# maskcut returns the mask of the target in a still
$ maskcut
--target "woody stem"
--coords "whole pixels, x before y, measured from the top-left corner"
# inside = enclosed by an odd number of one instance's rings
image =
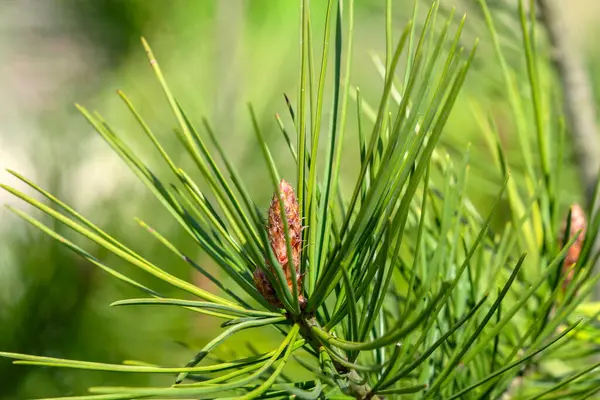
[[[370,386],[366,383],[361,385],[361,384],[354,383],[362,380],[360,374],[355,370],[342,365],[334,360],[331,360],[337,372],[342,372],[349,377],[350,385],[348,386],[349,394],[353,396],[358,400],[380,400],[382,398],[372,393]],[[307,342],[318,355],[323,346],[323,345],[315,335],[310,327],[318,325],[315,317],[304,315],[297,321],[300,325],[300,333]]]

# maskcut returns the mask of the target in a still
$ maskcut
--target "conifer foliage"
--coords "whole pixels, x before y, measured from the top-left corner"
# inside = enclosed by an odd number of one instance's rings
[[[381,0],[386,7],[386,53],[379,62],[383,84],[379,100],[366,99],[352,83],[354,0],[328,0],[322,42],[314,44],[309,0],[301,0],[299,81],[297,100],[286,98],[290,124],[276,118],[297,169],[283,172],[277,165],[253,108],[249,106],[249,132],[253,131],[265,165],[264,174],[274,193],[270,204],[255,204],[256,193],[248,188],[210,124],[204,119],[201,130],[174,96],[148,43],[143,40],[150,64],[165,95],[181,146],[197,168],[185,172],[169,155],[147,121],[123,92],[120,96],[171,173],[167,181],[160,178],[103,117],[78,105],[80,112],[185,231],[234,285],[227,285],[177,248],[157,230],[139,222],[160,244],[213,281],[219,289],[211,293],[170,273],[167,266],[158,266],[19,173],[10,171],[38,195],[34,196],[2,184],[5,190],[134,266],[176,288],[182,297],[172,299],[124,274],[52,229],[44,219],[9,206],[10,210],[98,268],[141,291],[139,298],[116,301],[113,306],[156,306],[159,313],[175,306],[222,320],[222,332],[193,355],[187,365],[111,364],[3,352],[17,364],[127,373],[164,374],[174,377],[172,387],[97,387],[70,399],[263,398],[345,399],[412,398],[416,399],[587,398],[600,391],[600,376],[593,356],[598,349],[597,306],[585,302],[600,277],[591,271],[599,255],[592,246],[600,224],[599,214],[576,207],[566,212],[559,185],[564,153],[563,125],[554,117],[555,93],[548,77],[539,73],[538,63],[548,62],[537,50],[535,15],[519,1],[523,66],[528,74],[524,90],[506,61],[486,0],[478,1],[490,35],[483,39],[493,50],[499,64],[525,169],[515,178],[489,114],[474,101],[472,113],[489,148],[484,160],[499,178],[494,201],[480,211],[467,195],[469,171],[479,167],[481,158],[473,157],[466,147],[459,158],[451,158],[438,143],[476,53],[477,41],[466,43],[461,37],[466,18],[455,19],[453,10],[442,23],[438,3],[433,3],[423,21],[414,16],[396,39],[392,33],[392,0]],[[223,360],[214,356],[238,331],[272,329],[280,337],[270,351]],[[350,165],[357,168],[353,178],[340,179],[340,171]],[[355,145],[360,159],[347,159],[344,146]],[[285,371],[305,368],[302,380]]]

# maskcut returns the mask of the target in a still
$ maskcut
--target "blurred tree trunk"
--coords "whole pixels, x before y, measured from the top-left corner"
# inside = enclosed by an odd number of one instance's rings
[[[543,24],[546,30],[551,47],[551,57],[559,80],[563,90],[564,106],[568,124],[568,130],[571,136],[579,168],[582,183],[588,205],[593,201],[593,192],[600,164],[600,147],[596,122],[596,107],[591,89],[591,83],[580,54],[571,44],[569,26],[562,15],[558,0],[537,0]]]
[[[581,56],[570,43],[571,32],[561,10],[559,0],[537,0],[537,4],[543,25],[546,31],[551,48],[551,58],[563,91],[563,102],[568,125],[568,129],[574,149],[579,168],[579,174],[585,195],[585,200],[589,209],[597,209],[598,204],[593,204],[594,189],[598,176],[600,164],[600,147],[596,117],[596,106],[591,88],[591,82]],[[600,285],[597,285],[594,295],[595,299],[600,299]],[[596,239],[596,250],[600,247],[599,239]],[[596,236],[599,232],[588,232]]]

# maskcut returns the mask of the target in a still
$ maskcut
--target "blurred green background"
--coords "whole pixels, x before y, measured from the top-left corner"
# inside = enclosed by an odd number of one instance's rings
[[[215,268],[178,226],[92,130],[74,108],[75,101],[101,113],[160,172],[158,158],[115,91],[121,88],[131,99],[174,157],[183,153],[172,131],[174,122],[138,39],[143,34],[150,42],[174,93],[199,127],[203,115],[210,120],[228,153],[237,163],[258,204],[267,204],[271,193],[245,106],[251,100],[278,161],[290,179],[295,175],[273,115],[278,112],[289,126],[290,122],[282,93],[295,100],[298,72],[298,2],[269,0],[61,0],[0,1],[0,154],[0,182],[11,184],[16,182],[3,168],[13,168],[58,196],[119,239],[169,271],[207,287],[211,285],[170,254],[135,223],[133,216],[142,218],[210,270]],[[175,366],[185,364],[219,328],[217,321],[174,308],[108,308],[111,301],[140,296],[2,209],[0,213],[0,350],[115,363],[130,359]],[[491,111],[513,164],[518,168],[519,157],[497,64],[489,47],[489,40],[474,3],[442,1],[442,17],[453,4],[469,15],[464,46],[470,46],[475,37],[481,37],[482,47],[442,140],[450,155],[460,153],[470,141],[474,160],[470,191],[476,202],[484,207],[497,186],[499,175],[484,165],[489,153],[473,119],[469,102],[476,102]],[[173,378],[15,366],[0,358],[0,399],[19,399],[83,393],[88,385],[169,384]],[[361,88],[366,102],[374,105],[383,84],[370,54],[384,55],[384,0],[356,0],[355,44],[351,82]],[[595,24],[600,22],[600,3],[594,0],[572,0],[563,6],[572,31],[572,45],[584,51],[596,93],[600,93],[600,54],[594,51]],[[496,17],[503,22],[503,42],[518,73],[523,72],[518,32],[513,19],[511,1],[490,1]],[[134,270],[101,249],[85,244],[92,254],[169,295],[171,290]],[[570,159],[562,181],[566,204],[582,199],[574,161]],[[413,1],[394,0],[395,37],[409,19]],[[351,178],[357,154],[353,112],[349,122],[346,178]],[[315,41],[320,41],[326,1],[312,0]],[[268,348],[270,331],[251,340],[258,348]],[[0,203],[17,204],[6,192],[0,192]],[[51,226],[69,237],[75,236],[57,224]],[[236,346],[229,346],[221,354],[236,351]],[[182,156],[179,162],[188,166],[189,160]],[[421,3],[421,15],[429,4]],[[241,336],[239,344],[250,338]]]

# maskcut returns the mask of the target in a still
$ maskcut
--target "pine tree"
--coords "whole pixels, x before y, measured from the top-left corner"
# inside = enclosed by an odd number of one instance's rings
[[[119,95],[171,171],[170,181],[160,179],[102,117],[78,106],[83,115],[187,233],[236,285],[229,287],[169,242],[158,230],[139,222],[159,243],[209,278],[219,288],[214,294],[176,276],[149,261],[31,181],[15,172],[10,172],[45,200],[41,201],[7,185],[2,188],[115,255],[181,291],[181,298],[168,298],[106,264],[35,217],[10,206],[11,211],[105,272],[140,290],[145,297],[116,301],[113,306],[169,305],[221,319],[223,331],[194,355],[186,366],[108,364],[3,352],[20,364],[117,372],[173,375],[173,387],[96,387],[75,399],[204,398],[265,398],[342,399],[421,398],[425,399],[588,398],[600,390],[594,355],[597,347],[596,309],[584,303],[600,277],[591,271],[599,255],[592,246],[600,224],[598,213],[575,206],[565,213],[559,185],[564,155],[564,133],[559,118],[549,117],[556,96],[549,79],[538,72],[538,63],[547,62],[534,43],[535,21],[519,3],[522,42],[531,104],[526,104],[500,46],[494,22],[484,0],[479,1],[501,70],[518,135],[522,135],[524,176],[515,178],[488,112],[475,104],[472,109],[491,152],[493,166],[501,180],[493,204],[484,211],[474,205],[467,192],[469,171],[481,165],[466,148],[457,159],[450,157],[438,143],[476,54],[477,41],[463,48],[461,37],[466,18],[456,22],[453,11],[437,31],[438,3],[432,4],[423,23],[409,22],[396,42],[392,36],[392,1],[386,2],[386,52],[382,67],[383,89],[376,108],[369,106],[358,88],[350,86],[354,12],[354,1],[328,0],[320,64],[315,75],[309,4],[301,1],[301,56],[298,99],[287,101],[292,126],[276,118],[296,166],[295,174],[278,169],[253,108],[249,105],[249,120],[262,153],[256,160],[265,163],[265,178],[273,184],[272,204],[258,204],[208,122],[199,130],[170,90],[149,44],[142,43],[176,122],[179,141],[198,169],[187,173],[177,165],[124,92]],[[271,351],[222,361],[212,355],[243,329],[271,328],[282,336]],[[359,160],[348,160],[343,154],[350,113],[356,113]],[[353,181],[340,179],[340,171],[347,165],[359,165]],[[305,368],[308,380],[285,373],[287,366]],[[526,130],[535,130],[534,149]],[[405,80],[397,78],[403,67]],[[203,184],[192,177],[200,173]],[[328,126],[322,118],[332,115]],[[503,205],[508,215],[497,212]]]

